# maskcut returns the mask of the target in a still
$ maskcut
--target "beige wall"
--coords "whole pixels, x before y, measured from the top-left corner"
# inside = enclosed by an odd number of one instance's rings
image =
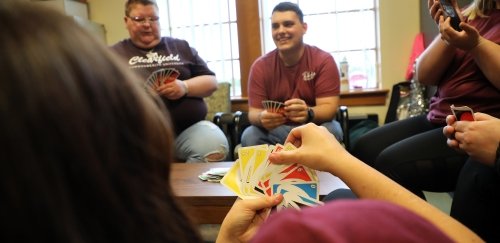
[[[124,20],[124,8],[125,0],[88,0],[89,5],[90,19],[94,21],[105,25],[106,33],[107,38],[106,39],[108,44],[113,44],[123,39],[128,37],[128,32],[125,27]]]
[[[380,46],[381,52],[380,57],[381,68],[380,66],[382,88],[387,89],[391,89],[393,84],[405,80],[406,71],[410,56],[414,38],[420,31],[420,5],[419,0],[379,0],[380,18]],[[379,116],[379,123],[384,121],[390,94],[389,92],[387,99],[386,106],[354,107],[349,107],[349,114],[377,113]]]
[[[380,76],[382,83],[382,88],[390,89],[394,83],[404,80],[406,70],[409,60],[414,37],[420,30],[419,22],[420,20],[419,0],[380,0],[379,6],[380,10],[380,38],[381,56]],[[104,24],[107,32],[107,40],[108,44],[112,44],[124,38],[128,38],[128,34],[123,21],[125,0],[88,0],[90,9],[90,18],[94,21]],[[372,106],[368,107],[349,107],[350,114],[376,113],[379,114],[379,121],[383,122],[387,110],[387,106]]]

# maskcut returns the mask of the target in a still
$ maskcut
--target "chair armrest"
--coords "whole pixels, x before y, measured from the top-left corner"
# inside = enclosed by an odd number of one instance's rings
[[[231,155],[235,145],[233,138],[235,136],[233,135],[234,127],[234,114],[230,112],[216,112],[214,115],[213,119],[213,123],[217,125],[223,132],[228,140],[229,146],[228,150],[229,150]]]
[[[214,115],[213,119],[213,123],[222,128],[221,126],[226,125],[232,125],[234,122],[234,114],[229,112],[216,112]]]
[[[234,114],[234,140],[235,144],[240,144],[241,142],[241,136],[244,130],[251,125],[248,116],[248,112],[240,111],[236,111]]]
[[[350,148],[349,127],[349,119],[348,110],[347,106],[339,106],[338,110],[336,114],[336,119],[340,124],[342,129],[343,135],[343,143],[346,149],[347,150],[351,149]]]

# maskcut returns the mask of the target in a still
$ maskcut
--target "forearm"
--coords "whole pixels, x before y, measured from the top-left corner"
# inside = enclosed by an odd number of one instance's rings
[[[254,107],[249,107],[249,111],[248,116],[250,123],[255,126],[262,126],[260,118],[261,113],[263,110],[264,109],[252,108]]]
[[[338,109],[339,102],[339,98],[340,97],[336,96],[334,97],[320,98],[316,99],[316,106],[312,107],[313,109],[315,114],[313,122],[317,124],[320,124],[325,122],[329,122],[333,120],[335,116]]]
[[[190,97],[201,97],[201,98],[209,96],[217,89],[217,81],[214,75],[202,75],[198,76],[182,81],[186,84],[188,91],[187,95]]]
[[[341,178],[350,188],[355,194],[361,198],[377,199],[387,201],[404,207],[426,219],[431,222],[453,239],[458,242],[481,242],[482,240],[474,233],[466,227],[457,221],[418,197],[385,176],[349,154],[344,156],[337,156],[335,162],[329,170],[329,172]]]
[[[485,75],[490,82],[498,89],[500,89],[500,77],[498,74],[498,70],[500,70],[500,45],[493,42],[482,37],[481,37],[478,45],[470,51],[474,58],[477,64],[481,70]]]
[[[442,40],[437,36],[431,44],[422,54],[418,59],[416,67],[416,76],[420,83],[427,85],[436,85],[440,80],[442,76],[447,69],[451,62],[454,56],[454,52],[455,48],[449,46]]]

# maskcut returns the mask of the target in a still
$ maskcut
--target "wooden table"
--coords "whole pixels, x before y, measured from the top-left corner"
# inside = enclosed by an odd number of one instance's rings
[[[199,179],[198,175],[212,168],[228,168],[232,166],[233,162],[220,162],[216,163],[176,163],[172,164],[171,173],[171,184],[175,193],[178,197],[183,206],[193,221],[199,224],[220,224],[233,204],[237,197],[234,193],[219,183],[206,182]],[[323,172],[319,172],[318,175],[320,182],[319,188],[320,190],[320,199],[332,191],[339,188],[347,188],[347,186],[338,178],[328,173]]]

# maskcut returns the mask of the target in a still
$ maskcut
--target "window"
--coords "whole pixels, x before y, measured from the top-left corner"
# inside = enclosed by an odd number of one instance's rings
[[[375,6],[375,0],[296,0],[291,2],[298,3],[303,12],[304,16],[304,20],[308,25],[308,30],[304,38],[304,42],[318,47],[332,54],[338,65],[343,59],[349,62],[349,77],[351,89],[355,86],[363,88],[374,88],[378,87],[377,75],[378,46],[377,39],[377,12]],[[264,16],[262,22],[264,46],[264,51],[269,52],[275,48],[271,35],[271,26],[270,19],[272,8],[281,1],[273,0],[261,0],[261,16]]]
[[[165,36],[170,36],[188,41],[192,47],[196,49],[201,57],[206,61],[210,69],[215,72],[219,82],[228,82],[232,84],[232,95],[241,95],[241,85],[237,30],[236,21],[236,13],[235,0],[157,0],[160,11],[161,34]]]
[[[232,86],[232,96],[246,95],[246,77],[241,78],[241,73],[245,73],[250,68],[249,64],[240,66],[240,59],[246,59],[239,56],[239,45],[237,29],[244,29],[248,26],[237,26],[239,22],[236,14],[238,5],[246,4],[253,1],[258,2],[260,10],[260,16],[261,33],[250,33],[250,35],[259,35],[262,42],[264,52],[268,52],[275,48],[271,37],[270,20],[271,12],[274,6],[281,1],[273,0],[157,0],[161,16],[160,21],[162,29],[162,35],[171,36],[187,40],[198,52],[216,74],[219,82],[230,82]],[[299,4],[304,14],[304,20],[308,25],[308,31],[303,39],[306,43],[317,46],[333,55],[338,64],[345,58],[349,63],[349,73],[351,84],[365,88],[373,88],[378,87],[377,75],[378,59],[378,17],[377,0],[289,0]],[[247,14],[249,10],[245,9],[237,13]],[[257,53],[257,57],[263,53]]]

